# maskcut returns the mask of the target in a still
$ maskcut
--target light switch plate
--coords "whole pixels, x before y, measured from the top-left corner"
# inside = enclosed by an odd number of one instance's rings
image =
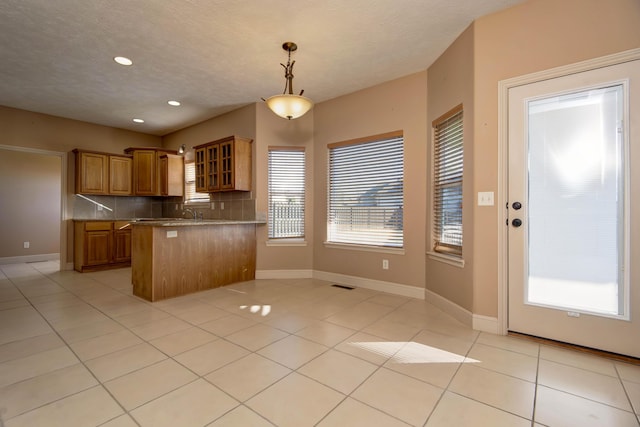
[[[167,234],[167,238],[173,238],[177,237],[178,233],[178,231],[176,230],[170,230],[165,234]]]
[[[493,206],[494,204],[494,192],[478,192],[478,206]]]

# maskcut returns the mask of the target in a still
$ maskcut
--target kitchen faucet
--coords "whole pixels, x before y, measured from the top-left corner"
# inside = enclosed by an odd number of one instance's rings
[[[185,215],[185,213],[191,213],[192,217],[193,220],[197,220],[197,213],[195,210],[188,208],[187,208],[183,210],[182,214]]]

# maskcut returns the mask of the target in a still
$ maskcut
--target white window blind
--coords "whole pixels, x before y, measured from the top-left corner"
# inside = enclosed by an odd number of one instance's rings
[[[305,234],[304,224],[305,212],[305,152],[303,147],[269,147],[268,156],[268,195],[269,199],[268,210],[268,239],[303,238]]]
[[[433,123],[434,129],[434,147],[433,156],[434,168],[433,191],[433,251],[457,255],[462,255],[463,234],[462,225],[462,195],[463,173],[463,115],[462,106],[458,106],[444,116]]]
[[[208,193],[200,193],[196,192],[195,177],[195,162],[185,162],[185,193],[184,203],[207,203],[211,200]]]
[[[396,248],[403,248],[403,193],[404,159],[403,136],[400,131],[368,138],[329,145],[329,193],[327,238],[329,242]]]

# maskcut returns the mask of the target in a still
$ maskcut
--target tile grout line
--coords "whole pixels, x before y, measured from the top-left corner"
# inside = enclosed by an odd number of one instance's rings
[[[173,357],[165,353],[161,350],[154,346],[149,341],[142,337],[136,334],[130,328],[123,324],[118,321],[108,313],[104,312],[99,308],[88,302],[79,297],[83,302],[99,311],[106,316],[111,320],[114,321],[139,338],[145,343],[151,346],[156,349],[168,358],[162,360],[140,368],[117,377],[111,379],[106,382],[111,381],[142,370],[149,367],[156,365],[164,361],[169,359],[173,361],[195,375],[197,377],[193,380],[188,382],[161,395],[157,396],[150,400],[142,403],[131,410],[127,410],[120,402],[110,391],[103,382],[99,380],[77,355],[76,356],[80,361],[96,380],[99,384],[122,409],[125,412],[114,419],[125,414],[129,416],[139,427],[140,425],[138,421],[131,413],[133,411],[153,401],[169,394],[173,392],[197,381],[202,380],[213,386],[240,404],[233,407],[230,411],[243,404],[232,396],[225,391],[221,389],[214,384],[212,384],[204,378],[204,375],[201,376],[186,366],[182,364]],[[109,355],[125,349],[133,347],[134,346],[130,346],[123,349],[120,349],[113,352],[109,353],[96,357],[96,358]],[[73,351],[70,347],[68,343],[60,336],[60,337],[70,350]],[[108,288],[113,289],[109,286],[103,283],[96,281],[99,284]],[[178,319],[174,314],[164,311],[172,317]],[[215,420],[210,421],[215,423]],[[93,281],[95,279],[89,278]],[[220,336],[219,339],[223,339]],[[104,334],[103,336],[108,334]],[[197,348],[202,346],[198,346]],[[215,334],[212,335],[216,336]]]
[[[614,368],[618,376],[618,379],[621,385],[631,409],[632,414],[635,415],[636,421],[637,419],[639,426],[640,424],[640,417],[639,419],[640,414],[636,412],[640,412],[640,408],[636,409],[630,396],[626,386],[618,368],[618,367],[614,362]]]
[[[538,344],[538,352],[536,368],[536,374],[534,392],[533,405],[531,417],[531,427],[534,427],[536,422],[536,410],[539,382],[538,384],[540,369],[540,362],[541,348]]]
[[[85,300],[86,295],[83,297],[64,285],[71,285],[70,283],[62,282],[50,277],[38,270],[41,275],[46,277],[57,285],[67,293],[76,297],[84,304],[94,309],[103,315],[108,319],[116,323],[137,337],[141,339],[142,343],[149,345],[167,358],[162,360],[172,360],[196,376],[195,379],[141,404],[132,410],[136,409],[201,379],[229,397],[238,404],[213,420],[208,423],[214,423],[219,419],[223,418],[229,413],[240,407],[244,407],[261,418],[271,422],[264,416],[247,406],[246,402],[289,376],[294,372],[318,384],[328,388],[344,396],[337,404],[327,411],[317,423],[321,423],[324,420],[349,398],[377,411],[382,412],[399,421],[406,422],[396,417],[387,413],[382,409],[356,399],[351,395],[373,376],[384,368],[392,372],[405,377],[440,388],[422,379],[400,372],[394,371],[384,365],[407,346],[407,342],[412,340],[419,334],[425,331],[451,338],[459,339],[454,335],[450,335],[440,332],[438,329],[432,330],[425,326],[420,327],[404,345],[394,351],[393,355],[380,364],[374,364],[377,368],[359,383],[351,392],[345,394],[337,390],[332,387],[306,375],[299,370],[330,351],[333,350],[369,363],[371,362],[361,357],[336,349],[335,347],[347,341],[356,334],[361,333],[371,335],[387,341],[389,340],[374,333],[364,332],[365,329],[391,315],[410,302],[408,301],[394,308],[361,327],[337,343],[330,346],[296,334],[317,322],[322,322],[342,328],[352,329],[341,324],[329,322],[327,319],[339,313],[343,313],[353,307],[364,302],[369,302],[375,295],[369,296],[350,305],[340,308],[340,310],[323,318],[314,318],[313,322],[293,332],[268,324],[266,319],[241,329],[225,336],[219,336],[201,327],[201,323],[191,323],[164,309],[165,307],[158,309],[172,318],[185,322],[191,328],[201,330],[219,339],[248,351],[247,354],[237,359],[222,365],[210,372],[199,375],[186,366],[177,361],[175,357],[209,343],[205,343],[172,356],[154,345],[148,340],[143,338],[132,331],[131,328],[120,322],[111,312],[106,305],[100,305],[101,298],[93,294],[86,294],[91,296],[92,301]],[[251,355],[263,357],[272,362],[291,370],[285,376],[268,385],[248,398],[241,401],[237,399],[216,385],[208,381],[205,377]],[[323,351],[296,368],[292,369],[281,363],[260,354],[258,352],[271,345],[288,338],[291,336],[326,347]],[[250,349],[229,340],[227,337],[257,325],[262,325],[286,333],[285,336],[269,343],[255,350]],[[124,411],[136,424],[140,424],[131,415],[109,391],[80,358],[49,320],[43,314],[32,301],[16,284],[13,280],[7,277],[12,286],[16,289],[28,304],[26,307],[31,307],[44,321],[79,361],[91,374],[97,382],[109,395]],[[541,360],[547,360],[541,358],[541,347],[538,345],[537,355],[535,384],[533,404],[531,419],[531,426],[535,424],[535,414],[538,397],[540,368]],[[460,362],[454,373],[449,380],[436,403],[434,405],[425,422],[426,425],[441,402],[444,395],[448,392],[461,395],[450,390],[451,385],[463,366]],[[479,344],[485,345],[492,348],[519,354],[524,355],[528,355],[514,350],[480,342],[481,334],[476,334],[474,339],[465,354],[465,359],[475,346]],[[136,298],[123,292],[119,288],[115,288],[105,282],[89,277],[88,279],[92,280],[103,289],[112,291],[122,296],[129,298],[133,301],[137,301]],[[632,413],[637,421],[639,419],[633,408],[632,402],[616,363],[614,363],[615,372],[619,382],[623,388]],[[91,389],[96,385],[53,401],[32,409],[24,413],[27,413]],[[559,391],[602,405],[621,410],[620,408],[601,402],[561,390]],[[231,312],[214,304],[195,298],[195,300],[214,308],[224,311],[232,315],[238,315],[237,313]],[[470,399],[502,412],[508,413],[522,418],[521,416],[492,405],[474,399]],[[106,356],[132,347],[138,344],[134,344],[123,349],[119,349],[98,357]],[[492,370],[488,368],[481,368],[492,372],[496,372],[502,375],[520,379],[520,378]],[[583,368],[559,362],[552,361],[552,362],[578,369],[583,369]],[[33,295],[31,298],[45,297],[49,295],[56,295],[56,292],[51,294]],[[135,372],[161,362],[157,362],[147,366],[139,368],[129,373]],[[302,315],[294,310],[289,311],[287,306],[287,311],[283,312],[283,317],[288,310],[291,314]],[[589,369],[585,369],[586,371],[598,373]],[[401,324],[409,328],[410,324]],[[321,299],[324,300],[329,299],[333,297],[322,298]],[[126,314],[133,314],[137,311],[133,311]],[[113,418],[114,419],[124,415],[122,414]],[[151,303],[146,305],[153,307]],[[111,420],[103,422],[103,424],[111,421]],[[77,291],[79,289],[71,287]],[[93,358],[86,361],[95,360]],[[108,335],[103,333],[101,336]],[[161,336],[163,337],[171,334]]]
[[[63,337],[59,333],[42,313],[35,307],[31,301],[13,281],[9,277],[9,279],[16,288],[23,296],[28,301],[30,305],[36,312],[58,337],[78,360],[78,364],[81,364],[85,369],[95,380],[97,384],[87,388],[52,401],[31,409],[30,410],[17,415],[12,418],[26,414],[30,412],[67,398],[71,396],[77,395],[93,388],[99,386],[104,390],[124,412],[128,414],[126,410],[104,385],[86,365],[80,358]],[[53,279],[49,279],[59,285],[61,285]],[[61,368],[51,372],[54,372],[65,368]],[[63,287],[67,293],[67,289]],[[38,270],[39,275],[41,274]],[[43,275],[44,277],[48,276]]]

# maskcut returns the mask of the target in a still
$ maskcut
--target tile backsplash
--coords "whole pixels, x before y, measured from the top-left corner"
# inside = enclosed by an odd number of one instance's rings
[[[256,204],[253,192],[243,192],[237,191],[233,192],[213,193],[211,194],[209,203],[198,203],[183,205],[182,198],[167,198],[163,204],[163,217],[182,217],[184,208],[188,208],[202,214],[204,219],[222,219],[245,220],[255,220],[256,216],[255,208]],[[188,213],[183,216],[189,217]]]
[[[184,208],[192,209],[203,215],[204,219],[256,220],[255,201],[253,192],[227,192],[210,194],[211,203],[200,203],[184,205],[182,197],[139,197],[80,195],[76,194],[73,198],[73,219],[103,219],[107,220],[143,218],[168,218],[189,217],[189,213],[184,213]]]
[[[154,197],[134,197],[110,196],[80,195],[76,194],[74,197],[73,214],[73,219],[106,219],[104,220],[119,219],[148,218],[162,217],[163,199]]]

